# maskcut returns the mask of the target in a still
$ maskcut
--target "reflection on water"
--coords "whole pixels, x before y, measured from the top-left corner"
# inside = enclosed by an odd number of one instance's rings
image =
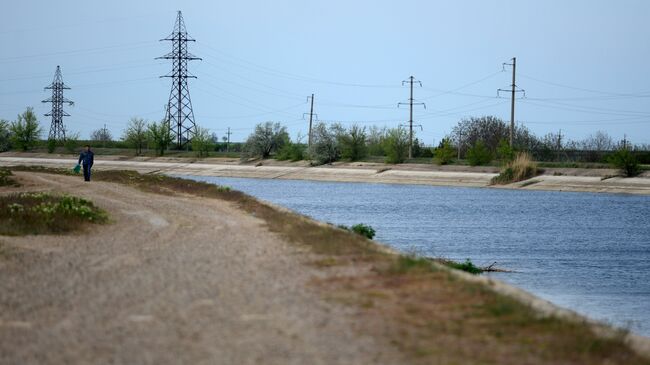
[[[648,265],[650,258],[650,197],[625,195],[527,191],[357,183],[332,183],[324,182],[207,177],[194,176],[193,179],[231,186],[235,189],[294,210],[322,221],[348,225],[359,223],[369,224],[377,230],[376,239],[405,252],[463,260],[467,258],[482,266],[497,262],[498,266],[518,271],[494,276],[523,288],[557,304],[596,318],[631,328],[635,332],[650,336],[650,271]]]

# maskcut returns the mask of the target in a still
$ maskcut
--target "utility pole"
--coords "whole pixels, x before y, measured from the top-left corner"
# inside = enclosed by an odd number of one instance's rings
[[[508,66],[512,66],[512,82],[510,90],[500,89],[497,90],[497,94],[502,91],[511,91],[511,115],[509,137],[509,144],[512,149],[514,142],[514,135],[515,113],[515,96],[517,92],[523,92],[525,98],[525,91],[521,89],[517,91],[516,80],[516,57],[512,57],[512,63],[503,63],[503,67]]]
[[[457,156],[457,160],[459,160],[461,159],[461,155],[462,141],[463,134],[460,130],[458,133],[458,147]]]
[[[63,90],[69,90],[70,88],[63,83],[60,67],[57,65],[53,81],[49,86],[45,87],[45,90],[52,90],[52,97],[42,101],[44,103],[52,103],[52,108],[49,113],[43,114],[46,116],[51,116],[52,120],[48,138],[48,140],[54,140],[65,141],[65,128],[63,122],[63,117],[70,115],[63,110],[63,104],[73,105],[74,103],[63,96]]]
[[[418,83],[422,88],[422,83],[414,78],[413,76],[410,76],[408,80],[402,81],[402,85],[406,84],[410,84],[410,95],[408,103],[398,103],[398,106],[408,104],[409,106],[409,120],[408,124],[409,128],[409,159],[413,158],[412,157],[413,141],[413,105],[423,105],[426,110],[426,104],[421,102],[415,103],[413,96],[413,84]],[[421,129],[423,127],[420,125]]]
[[[307,100],[311,102],[310,112],[308,113],[303,113],[303,118],[304,120],[305,115],[309,114],[309,123],[308,142],[308,148],[312,147],[311,146],[312,140],[312,128],[313,118],[314,116],[318,117],[318,116],[314,114],[314,94],[312,93],[310,97],[307,97]]]
[[[108,138],[106,125],[104,122],[103,133],[103,145],[104,149],[106,147],[106,143]]]
[[[196,130],[196,128],[188,84],[188,78],[196,78],[196,76],[190,75],[188,71],[188,61],[197,60],[202,60],[188,52],[188,42],[195,42],[195,39],[190,38],[186,30],[181,11],[178,11],[176,21],[173,32],[166,38],[160,40],[163,41],[172,41],[172,51],[165,55],[155,59],[165,59],[173,61],[173,69],[170,74],[160,77],[167,77],[172,78],[172,85],[169,99],[166,111],[165,121],[169,122],[171,132],[175,133],[177,140],[176,146],[179,150],[190,141]]]
[[[229,152],[230,137],[232,133],[231,132],[230,127],[228,127],[227,132],[227,137],[226,152]]]
[[[624,134],[623,145],[623,149],[627,149],[627,141],[626,134]]]

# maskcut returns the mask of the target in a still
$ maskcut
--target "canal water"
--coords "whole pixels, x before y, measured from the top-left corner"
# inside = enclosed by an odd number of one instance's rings
[[[360,223],[369,224],[378,231],[375,239],[406,253],[462,260],[469,258],[477,265],[485,266],[496,262],[498,267],[510,269],[515,273],[495,273],[490,275],[522,288],[554,303],[602,321],[625,327],[639,334],[650,336],[650,197],[628,195],[510,190],[477,188],[443,187],[358,183],[341,183],[287,180],[272,180],[192,176],[196,180],[225,185],[325,222],[349,225]]]

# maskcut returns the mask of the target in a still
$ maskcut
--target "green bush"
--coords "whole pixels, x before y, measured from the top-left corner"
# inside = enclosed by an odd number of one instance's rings
[[[450,138],[444,138],[434,152],[434,160],[437,164],[441,165],[445,165],[451,163],[455,156],[456,152],[453,147]]]
[[[366,157],[368,153],[368,149],[366,145],[366,134],[365,127],[360,127],[356,125],[352,125],[348,130],[342,133],[339,137],[339,143],[341,151],[341,156],[343,159],[347,159],[351,161],[358,161]]]
[[[371,226],[362,224],[356,224],[351,227],[351,231],[352,231],[369,239],[373,239],[375,235],[376,232]]]
[[[57,143],[58,142],[54,139],[51,138],[47,140],[47,150],[50,154],[54,152],[56,148]]]
[[[295,162],[295,161],[299,161],[304,159],[304,145],[297,143],[289,142],[282,147],[276,154],[276,159],[281,161],[288,160]]]
[[[468,149],[467,153],[467,157],[468,161],[471,166],[480,166],[489,164],[493,160],[492,154],[482,141],[478,140],[473,146]]]
[[[386,135],[383,141],[383,145],[386,155],[385,162],[391,164],[403,163],[408,156],[409,138],[407,131],[403,127],[398,127],[387,131]]]
[[[108,217],[104,211],[94,206],[92,202],[81,198],[65,195],[54,195],[47,193],[19,193],[0,197],[0,234],[9,235],[41,234],[46,233],[61,233],[78,229],[81,223],[103,223],[107,221]]]
[[[509,142],[505,139],[501,139],[497,148],[497,158],[503,162],[501,163],[507,163],[515,159],[515,150],[510,146]]]
[[[627,177],[632,177],[638,175],[641,171],[640,166],[635,156],[630,150],[624,148],[618,150],[610,156],[609,155],[608,161],[611,165],[620,170],[623,175]]]

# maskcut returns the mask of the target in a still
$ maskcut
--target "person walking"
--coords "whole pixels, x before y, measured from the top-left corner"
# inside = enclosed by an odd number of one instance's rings
[[[89,145],[86,145],[84,149],[81,153],[79,157],[78,164],[82,164],[83,167],[84,179],[86,182],[90,182],[91,172],[91,168],[94,162],[94,152],[92,152]]]

